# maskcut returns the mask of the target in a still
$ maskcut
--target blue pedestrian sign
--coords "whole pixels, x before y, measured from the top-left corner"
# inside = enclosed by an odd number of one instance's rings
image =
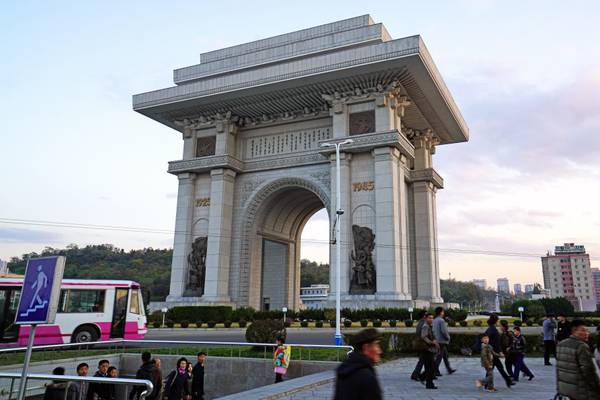
[[[57,309],[61,285],[65,262],[65,256],[55,256],[51,257],[37,258],[28,260],[22,289],[15,322],[17,324],[42,324],[53,323]]]

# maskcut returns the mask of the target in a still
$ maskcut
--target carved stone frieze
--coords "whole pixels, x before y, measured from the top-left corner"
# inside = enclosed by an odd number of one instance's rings
[[[423,181],[432,183],[437,189],[442,189],[444,184],[443,178],[432,168],[426,168],[428,169],[416,170],[410,170],[408,176],[410,182],[418,182]]]
[[[352,266],[352,271],[349,290],[351,294],[372,294],[376,292],[376,269],[373,260],[373,251],[375,247],[375,235],[370,228],[356,225],[352,225],[352,229],[354,244],[354,248],[351,254]]]
[[[204,293],[206,269],[207,237],[197,237],[192,244],[192,250],[188,256],[188,278],[186,288],[187,295],[194,296],[202,296]]]

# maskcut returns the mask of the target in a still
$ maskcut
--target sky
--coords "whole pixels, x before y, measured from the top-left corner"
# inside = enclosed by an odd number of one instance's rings
[[[99,2],[1,2],[0,9],[0,258],[5,259],[52,246],[110,243],[122,248],[171,247],[176,203],[177,178],[167,173],[167,161],[181,159],[182,135],[131,110],[131,94],[172,86],[172,69],[199,63],[199,53],[368,13],[378,22],[383,22],[395,39],[420,33],[470,129],[470,142],[438,147],[433,166],[445,178],[445,188],[437,193],[441,276],[465,280],[484,277],[492,287],[498,277],[508,277],[511,283],[542,282],[540,256],[558,244],[573,242],[585,245],[595,266],[600,267],[600,212],[597,206],[600,195],[600,98],[600,3],[593,1],[462,1],[403,1],[366,3],[362,1],[294,2],[107,1]],[[304,230],[303,257],[327,263],[327,245],[314,243],[328,240],[328,219],[324,210],[314,216]],[[13,223],[9,219],[133,227],[135,231],[88,229]],[[465,254],[462,250],[520,254],[516,256]],[[161,232],[137,232],[138,228],[150,228]]]

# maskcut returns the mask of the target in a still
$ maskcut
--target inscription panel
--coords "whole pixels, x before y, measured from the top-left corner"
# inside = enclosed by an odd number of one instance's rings
[[[321,127],[319,128],[312,128],[278,134],[247,138],[245,141],[245,150],[244,159],[248,160],[277,155],[282,155],[319,149],[319,141],[331,138],[331,127]]]

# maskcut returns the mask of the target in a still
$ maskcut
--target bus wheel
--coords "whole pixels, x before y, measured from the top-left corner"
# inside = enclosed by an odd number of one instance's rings
[[[93,327],[89,326],[84,326],[78,328],[74,333],[72,338],[72,342],[77,343],[81,343],[94,342],[98,340],[98,336],[96,331]]]

